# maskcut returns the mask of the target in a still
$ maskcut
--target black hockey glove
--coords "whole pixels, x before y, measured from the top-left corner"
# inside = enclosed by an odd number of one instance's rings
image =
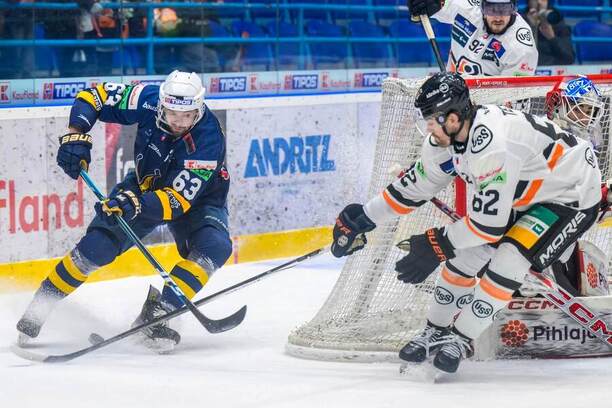
[[[365,233],[373,230],[376,226],[366,215],[361,204],[350,204],[342,210],[337,219],[333,231],[333,242],[331,247],[331,251],[334,256],[338,258],[349,255],[363,248],[367,242]]]
[[[81,133],[69,133],[59,137],[59,142],[60,144],[57,155],[57,163],[64,171],[68,175],[75,180],[78,179],[81,169],[87,170],[91,160],[90,153],[92,146],[92,139],[89,134]]]
[[[141,213],[141,205],[138,196],[131,191],[126,190],[119,193],[112,198],[107,199],[101,202],[97,202],[94,207],[97,214],[105,222],[110,226],[115,225],[117,222],[113,215],[121,216],[127,221],[133,220],[135,218]]]
[[[406,283],[422,283],[442,262],[455,257],[454,248],[444,233],[443,229],[437,228],[431,228],[423,234],[411,236],[408,240],[408,246],[403,241],[403,247],[409,246],[409,254],[397,262],[395,269],[398,273],[398,279]]]
[[[417,17],[425,14],[429,17],[438,12],[441,8],[441,0],[407,0],[407,4],[409,12],[412,17]],[[418,19],[413,19],[413,21],[418,21]]]

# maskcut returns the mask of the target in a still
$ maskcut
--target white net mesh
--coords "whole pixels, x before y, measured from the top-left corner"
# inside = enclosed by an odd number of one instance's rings
[[[414,234],[421,233],[428,228],[448,223],[449,219],[429,202],[411,214],[378,227],[368,235],[368,243],[364,249],[349,257],[331,294],[314,318],[290,334],[287,349],[288,353],[301,357],[328,360],[376,361],[395,358],[400,348],[424,326],[426,313],[437,278],[437,272],[421,285],[406,285],[396,280],[395,263],[406,254],[396,248],[394,244]],[[389,79],[384,81],[381,114],[373,174],[368,193],[370,197],[380,193],[395,177],[388,171],[395,164],[408,165],[418,158],[423,138],[414,125],[419,118],[414,106],[415,92],[424,80]],[[478,80],[468,80],[473,101],[478,104],[504,104],[510,102],[514,108],[538,115],[544,114],[544,97],[556,80],[552,78],[540,80],[537,87],[526,82],[517,87],[478,88],[484,84]],[[601,148],[600,163],[605,179],[609,178],[612,155],[610,148],[610,105],[612,85],[598,83],[606,98],[606,106],[602,123],[603,139]],[[612,253],[612,228],[593,227],[585,237],[599,246],[609,257]],[[452,185],[437,197],[451,206],[455,206],[455,194]],[[508,85],[500,80],[499,86]]]

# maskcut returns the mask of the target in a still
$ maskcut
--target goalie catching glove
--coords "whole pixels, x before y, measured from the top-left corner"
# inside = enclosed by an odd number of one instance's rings
[[[92,139],[89,134],[81,133],[69,133],[59,137],[59,142],[60,144],[57,155],[57,163],[64,171],[67,175],[76,180],[79,176],[81,169],[87,170],[91,159],[90,153],[92,146]]]
[[[366,215],[361,204],[350,204],[342,210],[337,219],[333,231],[333,242],[331,247],[331,251],[334,256],[338,258],[349,255],[363,248],[367,242],[365,233],[373,230],[376,226],[374,222]]]
[[[126,190],[120,192],[115,196],[95,204],[95,212],[110,226],[115,225],[117,222],[113,215],[121,216],[127,221],[135,219],[141,212],[141,205],[138,197],[132,191]]]
[[[421,283],[438,268],[439,264],[447,260],[455,257],[454,247],[447,237],[444,230],[439,228],[431,228],[423,234],[413,236],[406,240],[399,243],[398,246],[402,249],[409,250],[409,254],[397,262],[395,269],[398,273],[398,279],[406,283],[410,283],[414,284]]]

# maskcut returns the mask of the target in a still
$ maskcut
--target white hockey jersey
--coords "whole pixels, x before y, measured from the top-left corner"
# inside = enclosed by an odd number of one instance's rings
[[[550,120],[496,105],[479,106],[470,130],[465,152],[457,153],[453,147],[441,147],[434,144],[433,138],[429,137],[424,141],[420,158],[403,176],[392,183],[378,196],[368,201],[364,207],[366,214],[377,224],[393,216],[407,214],[425,201],[430,199],[450,183],[456,174],[467,183],[467,214],[459,221],[447,226],[447,235],[456,249],[468,248],[498,241],[505,232],[512,210],[523,211],[537,203],[550,202],[568,205],[577,209],[591,208],[599,202],[601,197],[601,173],[591,144],[564,131]]]
[[[533,35],[530,27],[518,13],[514,22],[502,35],[488,34],[485,26],[481,9],[477,0],[447,0],[440,11],[431,17],[443,23],[452,24],[452,33],[450,54],[447,65],[447,70],[467,75],[504,76],[533,75],[537,66],[538,54]]]

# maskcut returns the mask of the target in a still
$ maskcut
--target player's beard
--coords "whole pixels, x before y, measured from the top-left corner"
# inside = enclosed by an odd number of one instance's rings
[[[500,35],[506,32],[506,31],[514,22],[516,18],[516,15],[512,15],[509,20],[506,25],[500,24],[490,25],[485,16],[483,16],[483,20],[485,25],[485,27],[488,33],[496,35]]]

